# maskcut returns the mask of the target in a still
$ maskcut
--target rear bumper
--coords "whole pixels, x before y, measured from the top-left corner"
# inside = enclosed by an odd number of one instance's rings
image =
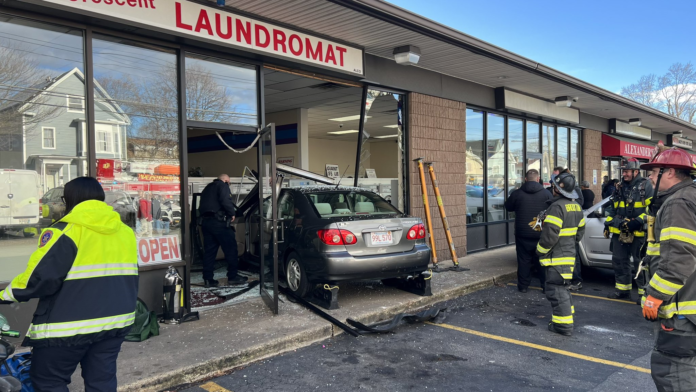
[[[384,279],[397,277],[426,271],[430,260],[430,250],[426,244],[415,245],[413,250],[403,253],[358,257],[351,256],[348,252],[340,252],[323,255],[313,267],[317,268],[308,273],[311,281],[319,283],[372,279]]]

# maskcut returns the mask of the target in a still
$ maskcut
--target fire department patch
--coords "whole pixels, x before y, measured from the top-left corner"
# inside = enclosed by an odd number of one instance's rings
[[[43,247],[51,240],[53,236],[53,232],[50,230],[46,230],[42,235],[40,241],[39,248]]]

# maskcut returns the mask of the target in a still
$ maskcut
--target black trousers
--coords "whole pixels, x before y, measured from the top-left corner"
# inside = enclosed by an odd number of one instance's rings
[[[214,279],[214,265],[218,250],[221,246],[227,263],[227,278],[232,279],[237,276],[238,268],[238,250],[234,228],[228,227],[225,222],[218,220],[214,217],[203,218],[202,227],[204,242],[203,277],[206,281]]]
[[[71,377],[80,363],[86,392],[113,392],[117,390],[117,359],[124,338],[110,338],[89,345],[64,347],[45,347],[33,349],[30,375],[34,390],[38,392],[67,392]]]
[[[615,286],[618,291],[631,291],[633,278],[631,260],[633,256],[633,267],[636,271],[640,263],[640,250],[645,240],[645,237],[635,237],[631,244],[625,244],[619,241],[619,234],[612,234],[611,244],[612,258],[612,262],[615,274]]]
[[[539,240],[516,237],[516,248],[518,268],[517,274],[518,284],[518,288],[528,288],[531,282],[532,276],[532,270],[536,269],[536,274],[542,288],[544,288],[546,280],[545,273],[545,269],[540,265],[539,258],[536,253],[536,248]]]
[[[576,243],[576,258],[574,267],[572,280],[572,284],[578,284],[583,282],[581,270],[582,266],[581,256],[580,258],[579,244],[577,243]]]

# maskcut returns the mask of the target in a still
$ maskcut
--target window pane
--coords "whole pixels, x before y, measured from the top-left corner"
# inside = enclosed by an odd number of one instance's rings
[[[545,183],[550,183],[550,178],[554,167],[556,166],[555,161],[555,131],[553,125],[544,124],[542,127],[542,145],[543,149],[542,156],[542,178]]]
[[[0,204],[10,206],[0,211],[0,225],[3,229],[0,238],[0,282],[11,280],[26,268],[30,254],[37,249],[37,235],[41,229],[47,227],[62,216],[62,206],[40,205],[44,194],[51,189],[58,188],[74,178],[88,173],[84,113],[69,113],[68,96],[84,99],[83,37],[81,31],[62,26],[46,24],[7,15],[0,15]],[[5,196],[13,193],[12,200]],[[11,173],[3,169],[15,169]]]
[[[557,166],[560,166],[564,168],[569,168],[568,159],[568,128],[563,127],[559,127],[557,131],[558,136],[558,140],[557,144],[558,148],[557,161]],[[574,176],[577,174],[573,172]]]
[[[582,158],[580,152],[580,136],[579,138],[580,131],[577,129],[570,129],[570,164],[571,172],[577,176],[578,178],[587,179],[584,173],[581,173],[582,162]]]
[[[540,153],[540,145],[539,141],[540,131],[540,124],[532,121],[527,121],[526,125],[527,137],[527,152],[533,152]]]
[[[485,218],[483,205],[484,171],[483,139],[484,133],[484,112],[467,108],[466,113],[466,173],[467,177],[466,194],[467,223],[474,223],[485,222]]]
[[[487,183],[488,205],[487,217],[489,222],[504,220],[505,182],[505,116],[489,113],[487,117]]]
[[[508,195],[515,190],[522,186],[525,168],[523,149],[523,121],[518,119],[508,118],[508,138],[509,142],[508,161]],[[508,219],[514,219],[515,215],[514,212],[508,212]]]
[[[187,107],[187,119],[192,120],[254,126],[258,126],[257,95],[257,77],[255,68],[237,63],[220,60],[206,56],[191,55],[186,57],[186,85]],[[176,83],[176,73],[173,69],[173,74],[166,77]],[[176,84],[169,86],[175,90]]]
[[[157,238],[169,247],[168,260],[181,259],[180,246],[181,206],[179,152],[179,135],[176,54],[172,51],[123,39],[96,35],[93,41],[95,84],[95,106],[97,162],[97,175],[106,193],[107,201],[121,217],[122,221],[134,230],[137,238]],[[141,263],[149,261],[141,259]]]

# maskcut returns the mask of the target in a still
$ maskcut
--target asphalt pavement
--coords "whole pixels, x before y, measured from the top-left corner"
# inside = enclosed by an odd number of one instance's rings
[[[252,364],[226,375],[195,385],[182,386],[179,390],[192,391],[301,391],[320,390],[343,391],[546,391],[655,391],[649,372],[653,324],[642,319],[639,305],[625,301],[614,301],[604,298],[613,288],[613,275],[610,270],[585,271],[584,288],[573,297],[575,309],[575,331],[572,337],[557,336],[546,329],[551,315],[550,305],[540,290],[531,290],[525,294],[518,292],[513,282],[479,291],[440,305],[449,309],[443,324],[404,324],[392,333],[354,338],[344,334],[304,348]]]

